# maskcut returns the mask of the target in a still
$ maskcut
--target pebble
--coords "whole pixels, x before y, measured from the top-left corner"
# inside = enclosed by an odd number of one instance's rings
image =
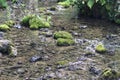
[[[53,33],[52,35],[52,32],[46,32],[46,37],[52,37]]]
[[[80,29],[84,29],[88,27],[87,25],[80,25],[80,27],[79,25]]]
[[[36,62],[42,60],[42,57],[40,56],[34,55],[36,56],[32,56],[29,61],[32,62]]]
[[[25,69],[21,68],[20,68],[16,71],[20,74],[24,74],[25,73]]]

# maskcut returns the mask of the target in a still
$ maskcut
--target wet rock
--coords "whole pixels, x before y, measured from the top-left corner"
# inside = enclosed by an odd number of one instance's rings
[[[39,37],[41,41],[41,42],[45,42],[46,40],[46,38],[45,37],[41,35],[40,37],[39,35]]]
[[[52,32],[46,32],[45,36],[48,37],[52,37],[53,33],[52,35]]]
[[[84,29],[88,27],[87,25],[80,25],[80,27],[79,25],[80,29]]]
[[[47,32],[50,30],[47,28],[41,28],[40,31]]]
[[[22,61],[18,61],[17,64],[19,64],[19,65],[23,63]]]
[[[0,40],[4,38],[4,32],[0,32]]]
[[[24,74],[26,72],[25,69],[21,68],[20,67],[17,71],[17,73],[22,74]]]
[[[53,6],[48,9],[51,11],[55,11],[56,9],[57,8]]]
[[[66,74],[64,69],[59,69],[59,70],[55,72],[55,73],[57,77],[58,78],[63,79],[61,78],[66,77]]]
[[[80,34],[76,32],[72,32],[72,33],[74,36],[78,36]]]
[[[89,69],[90,72],[95,75],[99,75],[101,72],[101,70],[100,69],[93,66],[92,65]]]
[[[51,73],[47,73],[49,74],[45,77],[50,78],[56,78],[56,74],[52,72]]]
[[[78,62],[71,63],[69,64],[68,69],[68,70],[72,71],[79,70],[85,70],[85,66],[84,68],[85,64],[83,61],[76,61]]]
[[[51,71],[53,69],[50,67],[46,67],[45,70],[47,71]]]
[[[46,61],[50,60],[49,55],[48,57],[47,55],[43,57],[43,60]]]
[[[11,43],[12,45],[11,41],[7,40],[0,40],[0,52],[4,54],[10,54],[11,52]]]
[[[14,27],[19,29],[23,27],[19,24],[15,24]]]
[[[86,57],[95,57],[95,54],[91,52],[88,52],[83,55]]]
[[[83,56],[79,58],[78,57],[78,61],[86,61],[87,59],[87,58]]]
[[[36,62],[42,60],[42,57],[37,55],[33,56],[32,56],[29,61],[32,62]]]
[[[17,54],[17,48],[16,48],[12,46],[11,47],[11,51],[10,55],[13,56],[17,56],[18,52]]]
[[[110,40],[111,39],[117,38],[119,36],[112,34],[108,35],[106,35],[106,39]]]

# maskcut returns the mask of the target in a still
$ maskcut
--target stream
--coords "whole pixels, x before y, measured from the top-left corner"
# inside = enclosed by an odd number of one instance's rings
[[[42,28],[38,30],[31,30],[28,28],[20,25],[19,23],[13,27],[12,27],[10,31],[4,32],[3,32],[5,40],[6,39],[8,39],[12,41],[17,49],[18,53],[16,57],[12,57],[8,55],[2,55],[0,52],[0,80],[97,80],[100,74],[104,69],[109,67],[116,70],[120,72],[120,26],[110,22],[106,20],[102,20],[89,18],[78,17],[77,15],[77,11],[76,6],[68,8],[64,8],[61,6],[56,4],[56,0],[47,3],[42,0],[43,2],[36,3],[39,4],[43,4],[36,6],[39,8],[35,10],[35,13],[36,14],[42,14],[38,11],[41,7],[46,9],[46,13],[51,13],[52,21],[52,27],[48,29],[49,28]],[[31,14],[34,13],[34,11],[30,10],[27,6],[25,7],[20,7],[15,4],[13,6],[9,7],[10,9],[10,17],[6,17],[5,14],[9,14],[5,10],[1,10],[0,17],[0,23],[2,23],[6,20],[10,18],[16,21],[17,22],[21,21],[22,17],[27,14]],[[53,37],[54,32],[56,31],[60,31],[61,30],[67,31],[70,32],[73,36],[75,41],[75,45],[69,46],[60,47],[56,45],[56,41]],[[108,51],[106,54],[100,54],[95,52],[95,46],[99,43],[104,43],[104,44]],[[50,6],[55,6],[56,10],[54,11],[50,10]],[[41,34],[45,32],[49,34]],[[28,4],[27,2],[24,3]]]

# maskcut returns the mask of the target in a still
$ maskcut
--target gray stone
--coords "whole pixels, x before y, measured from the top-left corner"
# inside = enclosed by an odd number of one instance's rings
[[[93,74],[98,75],[102,72],[101,71],[99,68],[92,66],[89,68],[89,71]]]
[[[36,62],[43,59],[41,58],[43,57],[36,55],[34,56],[32,56],[29,61],[32,62]]]
[[[0,52],[4,54],[10,54],[11,52],[11,43],[12,45],[11,41],[7,40],[0,40]]]
[[[16,71],[20,74],[24,74],[25,73],[25,69],[21,68],[20,68]]]
[[[52,32],[46,32],[46,37],[52,37],[53,33],[52,35]]]
[[[11,47],[11,51],[10,55],[15,56],[17,56],[17,48],[16,48],[12,46]]]

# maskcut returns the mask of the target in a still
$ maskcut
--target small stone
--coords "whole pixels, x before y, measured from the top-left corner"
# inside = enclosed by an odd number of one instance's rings
[[[47,61],[48,59],[49,61],[49,55],[48,57],[47,55],[43,57],[43,60]]]
[[[0,39],[3,39],[4,35],[4,33],[2,32],[0,32]]]
[[[22,61],[18,61],[17,65],[18,64],[22,64]]]
[[[76,36],[80,35],[76,32],[73,32],[71,33],[75,36]]]
[[[46,32],[46,37],[52,37],[53,34],[50,32]]]
[[[40,56],[34,55],[36,56],[31,57],[29,61],[32,62],[36,62],[42,60],[42,57]]]
[[[80,29],[84,29],[88,27],[87,25],[80,25]]]
[[[20,68],[16,71],[20,74],[24,74],[25,73],[25,69],[21,68]]]
[[[14,27],[20,29],[22,26],[19,24],[15,24]]]
[[[45,70],[48,71],[52,70],[52,68],[50,67],[46,67]]]
[[[90,72],[96,75],[99,75],[101,72],[102,71],[98,68],[91,66],[89,69]]]
[[[56,74],[52,72],[50,73],[48,73],[46,77],[49,78],[56,78]]]

